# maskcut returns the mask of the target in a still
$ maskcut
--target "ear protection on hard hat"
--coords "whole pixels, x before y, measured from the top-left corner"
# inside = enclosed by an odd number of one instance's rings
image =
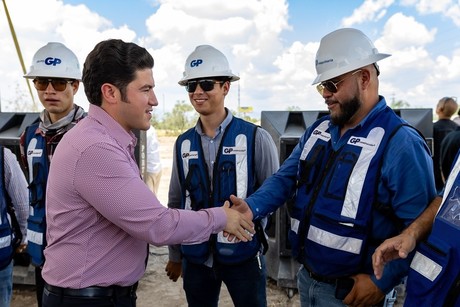
[[[38,50],[34,56],[28,73],[23,77],[33,79],[37,77],[64,78],[81,80],[81,72],[78,60],[75,54],[62,43],[50,42]]]
[[[188,57],[186,60],[182,79],[178,83],[181,85],[186,85],[187,81],[193,79],[215,77],[228,77],[231,82],[239,80],[240,78],[231,72],[228,61],[224,54],[215,48],[209,45],[199,45]]]
[[[312,84],[316,84],[333,78],[376,62],[390,56],[390,54],[379,53],[377,49],[368,37],[362,32],[356,29],[348,28],[344,28],[332,32],[328,34],[321,39],[319,48],[316,55],[315,64],[317,75]]]

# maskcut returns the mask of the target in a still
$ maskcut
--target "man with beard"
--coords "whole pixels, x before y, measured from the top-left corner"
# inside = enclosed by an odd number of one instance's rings
[[[398,233],[418,216],[435,196],[435,187],[430,152],[422,136],[389,108],[383,96],[378,94],[379,70],[376,62],[389,56],[378,51],[368,37],[356,29],[345,28],[334,31],[323,37],[316,55],[316,66],[317,76],[314,81],[331,114],[319,119],[308,128],[291,154],[276,173],[265,181],[263,186],[245,200],[231,196],[234,207],[256,221],[274,211],[288,199],[293,197],[293,205],[288,208],[291,219],[291,228],[289,232],[293,255],[302,265],[297,275],[297,280],[302,306],[370,306],[383,304],[385,294],[391,291],[407,273],[411,257],[387,265],[381,279],[377,280],[373,273],[371,259],[372,253],[380,242]]]

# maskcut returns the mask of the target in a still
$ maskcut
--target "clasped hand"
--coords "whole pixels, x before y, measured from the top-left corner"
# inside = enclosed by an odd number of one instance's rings
[[[251,241],[253,236],[255,233],[254,227],[254,223],[252,222],[253,216],[252,212],[247,203],[241,198],[231,195],[230,198],[233,204],[231,208],[229,201],[225,201],[224,208],[229,219],[229,214],[233,215],[236,214],[242,219],[242,223],[238,225],[237,229],[233,230],[225,228],[224,231],[224,236],[230,241],[236,241],[234,242],[242,241],[244,242]],[[228,226],[229,222],[228,220],[227,224]]]

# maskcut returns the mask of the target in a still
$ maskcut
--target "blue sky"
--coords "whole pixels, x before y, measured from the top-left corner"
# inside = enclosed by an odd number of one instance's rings
[[[186,56],[199,44],[212,44],[226,54],[233,72],[240,75],[241,80],[233,84],[225,104],[235,111],[238,105],[254,107],[253,117],[259,117],[262,110],[283,110],[294,106],[304,110],[326,110],[324,102],[311,84],[315,77],[314,58],[321,37],[337,28],[352,27],[362,30],[373,40],[380,52],[393,54],[390,58],[381,61],[380,92],[388,101],[404,100],[412,107],[433,107],[442,96],[458,96],[460,76],[460,2],[448,0],[345,0],[318,1],[314,0],[234,0],[230,1],[204,0],[197,1],[177,0],[6,0],[27,69],[35,51],[49,41],[61,41],[76,53],[82,66],[88,52],[102,39],[117,38],[137,43],[147,48],[155,58],[154,77],[157,85],[155,89],[160,105],[156,108],[159,115],[170,111],[178,100],[189,101],[185,90],[176,83],[181,77]],[[18,101],[31,102],[2,6],[0,12],[0,57],[9,61],[0,61],[0,94],[2,110],[8,111],[29,106],[27,102],[18,105]],[[88,104],[82,87],[77,95],[76,102],[86,108]]]

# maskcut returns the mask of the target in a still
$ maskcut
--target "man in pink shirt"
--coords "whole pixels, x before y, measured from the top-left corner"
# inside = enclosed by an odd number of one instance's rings
[[[197,211],[170,209],[164,207],[144,183],[133,155],[137,140],[132,131],[136,129],[146,130],[150,127],[151,111],[158,103],[153,90],[155,83],[152,73],[153,59],[147,50],[135,44],[112,39],[100,42],[87,56],[83,69],[83,81],[86,95],[90,103],[88,115],[63,137],[54,154],[47,187],[47,247],[44,252],[46,258],[42,274],[46,283],[43,299],[43,307],[70,305],[75,306],[135,306],[137,281],[143,276],[149,243],[156,245],[168,245],[182,243],[192,244],[207,241],[211,235],[224,230],[244,241],[251,240],[254,224],[227,206]]]

